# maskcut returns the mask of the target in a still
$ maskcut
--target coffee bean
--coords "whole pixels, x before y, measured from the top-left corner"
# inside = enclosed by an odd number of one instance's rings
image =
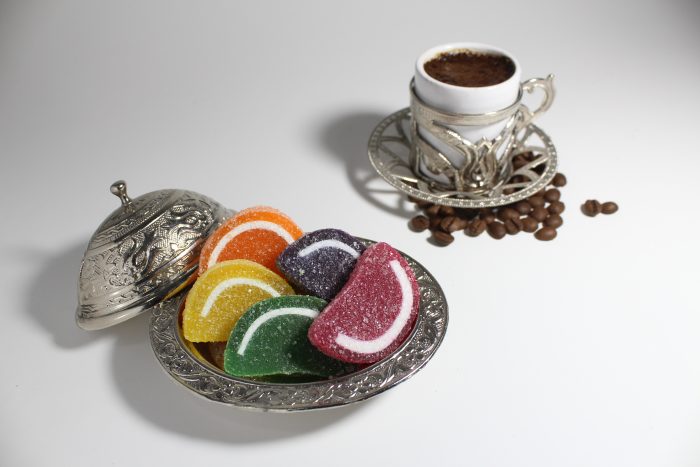
[[[439,214],[446,216],[454,216],[455,212],[453,207],[449,206],[440,206],[439,210]]]
[[[453,216],[448,216],[442,218],[439,225],[442,230],[446,232],[450,232],[449,227],[454,218]]]
[[[542,196],[538,195],[536,195],[531,197],[527,200],[530,205],[534,208],[536,208],[543,207],[545,204],[545,200]]]
[[[512,194],[516,191],[515,190],[514,188],[507,188],[503,190],[503,194],[507,196]]]
[[[512,218],[505,220],[504,224],[506,231],[509,235],[514,235],[518,233],[523,229],[523,225],[520,219],[517,216],[516,218]]]
[[[546,191],[544,195],[544,199],[548,202],[550,202],[559,201],[560,199],[561,194],[559,190],[555,188]]]
[[[452,231],[455,231],[462,230],[468,226],[469,222],[469,221],[463,218],[457,217],[456,217],[451,227],[451,228],[455,229]]]
[[[565,205],[563,202],[559,201],[553,201],[548,207],[547,209],[549,213],[554,214],[559,214],[563,213],[565,209]]]
[[[556,187],[562,187],[566,185],[567,184],[567,180],[564,174],[560,173],[557,173],[552,180],[552,185]]]
[[[480,211],[479,217],[483,220],[488,224],[492,222],[496,219],[496,217],[492,209],[488,208],[485,208]]]
[[[458,217],[454,216],[447,216],[442,219],[440,223],[440,228],[444,231],[450,233],[460,230],[464,229],[467,225],[467,221]]]
[[[551,227],[543,227],[534,234],[535,238],[542,241],[548,241],[553,240],[557,235],[557,230]]]
[[[526,232],[531,233],[535,232],[538,228],[539,224],[537,220],[532,217],[528,216],[521,220],[522,224],[522,230]]]
[[[425,213],[429,216],[434,216],[438,215],[440,210],[440,206],[438,205],[431,205],[425,209]]]
[[[488,224],[487,231],[490,236],[495,239],[502,239],[506,234],[506,230],[505,225],[497,221],[493,221],[492,223]]]
[[[601,213],[609,215],[609,214],[613,214],[618,211],[619,207],[618,206],[615,202],[609,201],[601,204]]]
[[[436,244],[440,246],[446,246],[450,244],[454,241],[454,237],[449,233],[444,232],[440,231],[433,231],[433,238]]]
[[[549,212],[543,207],[536,207],[530,214],[530,216],[536,220],[538,222],[543,222],[549,214]]]
[[[459,217],[467,220],[471,220],[478,216],[479,214],[479,210],[473,209],[468,209],[464,208],[462,209],[455,209],[456,213]]]
[[[517,170],[521,168],[527,164],[529,162],[521,155],[517,155],[513,160],[513,170]]]
[[[476,237],[482,234],[487,228],[487,224],[484,220],[480,219],[473,219],[464,231],[466,235],[472,237]]]
[[[597,215],[601,212],[602,208],[601,203],[594,199],[590,199],[585,202],[581,207],[583,214],[588,216],[593,217]]]
[[[530,213],[532,210],[532,206],[526,201],[520,201],[514,205],[514,209],[519,213],[522,215],[526,215]]]
[[[561,216],[557,214],[551,214],[543,221],[543,225],[547,227],[558,228],[563,224],[563,220]]]
[[[416,232],[421,232],[427,229],[430,225],[430,219],[422,215],[418,215],[409,220],[409,225],[412,230]]]
[[[519,218],[519,212],[512,208],[508,207],[502,207],[498,209],[497,214],[498,219],[502,221],[506,221],[506,220],[515,218]]]
[[[429,225],[430,229],[436,229],[440,228],[441,220],[442,222],[442,217],[436,216],[432,217],[430,217],[429,220],[430,224]]]

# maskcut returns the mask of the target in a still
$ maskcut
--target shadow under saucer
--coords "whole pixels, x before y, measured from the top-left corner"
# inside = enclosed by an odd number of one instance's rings
[[[416,211],[413,204],[407,200],[405,195],[387,184],[376,172],[369,161],[367,150],[368,139],[377,124],[387,116],[378,112],[374,112],[359,110],[359,111],[342,114],[330,119],[320,130],[319,139],[324,148],[344,163],[348,179],[354,189],[364,200],[388,213],[407,219],[415,215]]]

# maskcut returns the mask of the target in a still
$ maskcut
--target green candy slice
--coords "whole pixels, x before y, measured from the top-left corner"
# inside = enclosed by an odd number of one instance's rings
[[[318,314],[328,303],[323,300],[315,297],[298,295],[271,298],[254,304],[241,316],[230,335],[224,355],[224,370],[234,376],[255,378],[285,375],[311,375],[319,377],[329,377],[344,373],[349,369],[348,365],[324,355],[309,342],[307,335],[309,327]]]

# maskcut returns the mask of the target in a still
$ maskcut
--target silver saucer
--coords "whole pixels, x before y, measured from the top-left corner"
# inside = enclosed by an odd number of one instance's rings
[[[333,379],[315,382],[286,384],[260,382],[233,377],[200,360],[191,353],[183,340],[178,318],[185,293],[154,306],[151,318],[149,334],[154,354],[164,369],[174,380],[193,392],[209,400],[236,407],[264,411],[287,412],[321,409],[342,406],[366,400],[406,380],[422,368],[436,352],[444,337],[448,322],[448,307],[443,291],[433,276],[419,263],[402,253],[416,275],[420,290],[420,301],[418,318],[410,336],[393,354],[379,362],[356,372]],[[375,242],[363,240],[367,246]]]
[[[502,184],[484,194],[455,191],[445,191],[439,185],[417,175],[413,170],[409,161],[411,144],[410,135],[411,115],[408,107],[388,116],[375,127],[368,144],[368,151],[370,162],[379,175],[392,186],[412,197],[436,204],[462,208],[480,208],[500,206],[513,203],[533,195],[547,186],[556,173],[557,163],[556,150],[550,138],[538,126],[531,124],[527,125],[516,137],[508,157],[512,158],[518,154],[530,151],[539,156],[535,160],[520,168],[512,170],[511,176],[519,176],[526,181]],[[541,175],[532,170],[542,167]]]

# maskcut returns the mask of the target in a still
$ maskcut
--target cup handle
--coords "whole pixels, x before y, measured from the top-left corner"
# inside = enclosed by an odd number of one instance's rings
[[[555,97],[555,90],[553,84],[554,74],[550,74],[545,78],[532,78],[522,83],[521,86],[523,92],[533,93],[538,88],[542,89],[544,93],[544,98],[539,107],[534,110],[530,110],[527,106],[521,104],[521,110],[523,117],[521,124],[521,127],[525,127],[535,118],[549,109]]]

